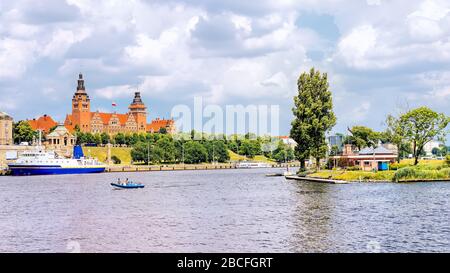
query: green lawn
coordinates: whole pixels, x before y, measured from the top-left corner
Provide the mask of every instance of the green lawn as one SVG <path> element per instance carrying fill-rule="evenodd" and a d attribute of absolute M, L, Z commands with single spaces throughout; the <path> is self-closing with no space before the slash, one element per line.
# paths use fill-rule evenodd
<path fill-rule="evenodd" d="M 130 154 L 131 148 L 119 147 L 111 147 L 111 156 L 116 155 L 121 161 L 121 165 L 127 165 L 131 164 L 131 156 Z M 107 156 L 107 147 L 83 147 L 83 151 L 86 156 L 96 157 L 101 161 L 106 162 Z M 262 155 L 256 156 L 252 159 L 246 157 L 235 153 L 229 149 L 230 161 L 241 161 L 245 160 L 262 162 L 271 163 L 275 163 Z"/>
<path fill-rule="evenodd" d="M 397 164 L 398 170 L 372 172 L 368 171 L 356 171 L 334 170 L 323 170 L 307 175 L 310 177 L 323 178 L 348 181 L 415 181 L 419 180 L 423 181 L 442 180 L 450 180 L 450 167 L 442 160 L 421 160 L 417 166 L 413 166 L 413 160 L 404 160 L 399 164 Z"/>
<path fill-rule="evenodd" d="M 308 175 L 309 177 L 324 178 L 337 180 L 352 181 L 392 181 L 394 177 L 395 171 L 381 171 L 377 172 L 363 171 L 354 171 L 332 170 L 324 170 Z"/>
<path fill-rule="evenodd" d="M 106 162 L 107 158 L 107 147 L 83 147 L 83 152 L 85 156 L 89 156 L 98 158 L 101 162 Z M 127 165 L 131 164 L 131 153 L 130 155 L 131 148 L 119 147 L 112 147 L 111 150 L 111 156 L 116 156 L 121 160 L 121 164 L 123 165 Z"/>

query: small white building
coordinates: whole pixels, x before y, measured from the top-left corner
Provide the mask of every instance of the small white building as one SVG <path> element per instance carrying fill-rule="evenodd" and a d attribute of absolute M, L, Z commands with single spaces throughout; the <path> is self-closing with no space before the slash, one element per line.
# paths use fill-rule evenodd
<path fill-rule="evenodd" d="M 297 142 L 293 139 L 288 136 L 279 136 L 279 139 L 282 140 L 283 144 L 287 145 L 288 146 L 293 149 L 297 146 Z"/>

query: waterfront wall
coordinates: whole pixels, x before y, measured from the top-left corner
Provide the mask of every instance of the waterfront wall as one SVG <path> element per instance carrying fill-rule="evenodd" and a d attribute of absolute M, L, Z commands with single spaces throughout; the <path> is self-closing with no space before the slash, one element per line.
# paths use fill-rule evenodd
<path fill-rule="evenodd" d="M 30 149 L 30 147 L 28 146 L 10 145 L 0 145 L 0 171 L 4 171 L 2 170 L 7 167 L 6 153 L 9 152 L 14 151 L 18 153 L 19 153 L 28 149 Z"/>
<path fill-rule="evenodd" d="M 106 172 L 137 172 L 160 171 L 166 171 L 189 170 L 206 170 L 229 169 L 236 169 L 236 163 L 224 163 L 222 164 L 184 164 L 162 165 L 111 165 L 106 168 Z M 286 164 L 273 164 L 271 168 L 286 168 Z M 299 167 L 299 163 L 293 163 L 288 165 L 291 167 Z"/>

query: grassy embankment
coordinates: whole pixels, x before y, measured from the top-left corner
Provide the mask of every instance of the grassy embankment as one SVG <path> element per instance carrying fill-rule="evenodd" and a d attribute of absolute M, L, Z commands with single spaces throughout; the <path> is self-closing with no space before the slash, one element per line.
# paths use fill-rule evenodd
<path fill-rule="evenodd" d="M 117 156 L 121 161 L 121 165 L 131 165 L 131 156 L 130 154 L 131 148 L 119 147 L 111 147 L 111 156 Z M 107 156 L 107 147 L 83 147 L 83 151 L 86 156 L 96 157 L 101 161 L 106 162 Z M 239 161 L 246 160 L 262 162 L 271 163 L 275 163 L 264 156 L 260 155 L 261 156 L 255 156 L 252 160 L 244 156 L 239 155 L 229 150 L 230 160 L 233 161 Z"/>
<path fill-rule="evenodd" d="M 398 164 L 392 164 L 392 170 L 386 171 L 371 172 L 367 171 L 355 171 L 333 170 L 324 170 L 309 175 L 307 176 L 314 177 L 350 181 L 391 181 L 396 182 L 419 181 L 450 180 L 450 166 L 443 160 L 428 160 L 420 161 L 418 166 L 413 166 L 413 162 L 410 160 L 405 160 Z"/>
<path fill-rule="evenodd" d="M 234 162 L 235 161 L 243 161 L 247 160 L 248 161 L 252 161 L 268 163 L 277 163 L 269 159 L 263 155 L 258 155 L 253 158 L 249 158 L 245 156 L 237 154 L 230 150 L 228 150 L 230 158 L 230 161 Z"/>
<path fill-rule="evenodd" d="M 112 147 L 111 150 L 111 156 L 117 156 L 121 161 L 121 165 L 130 165 L 131 163 L 131 153 L 130 155 L 131 148 L 119 147 Z M 98 158 L 101 162 L 106 162 L 107 158 L 107 147 L 83 147 L 83 152 L 85 156 L 89 156 Z"/>

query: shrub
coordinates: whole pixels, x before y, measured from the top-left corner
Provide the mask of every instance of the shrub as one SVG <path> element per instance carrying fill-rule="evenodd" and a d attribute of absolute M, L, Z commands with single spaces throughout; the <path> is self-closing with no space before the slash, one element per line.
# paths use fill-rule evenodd
<path fill-rule="evenodd" d="M 345 169 L 348 171 L 358 171 L 363 169 L 359 166 L 350 166 Z"/>
<path fill-rule="evenodd" d="M 448 166 L 450 166 L 450 155 L 448 155 L 447 154 L 446 159 L 445 161 Z"/>
<path fill-rule="evenodd" d="M 114 164 L 121 164 L 121 162 L 120 158 L 115 155 L 113 155 L 112 154 L 111 159 Z"/>
<path fill-rule="evenodd" d="M 391 171 L 392 170 L 398 170 L 402 168 L 409 167 L 412 165 L 409 163 L 392 163 L 392 165 L 391 163 L 389 167 Z"/>
<path fill-rule="evenodd" d="M 436 169 L 423 169 L 412 167 L 406 167 L 408 168 L 403 168 L 397 171 L 394 176 L 394 181 L 399 182 L 399 181 L 418 180 L 425 180 L 423 181 L 432 180 L 437 180 L 450 179 L 450 168 Z"/>

